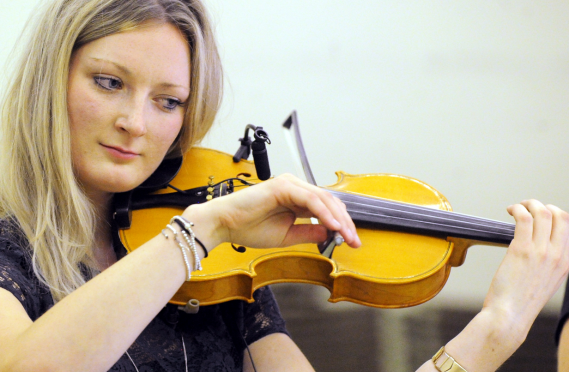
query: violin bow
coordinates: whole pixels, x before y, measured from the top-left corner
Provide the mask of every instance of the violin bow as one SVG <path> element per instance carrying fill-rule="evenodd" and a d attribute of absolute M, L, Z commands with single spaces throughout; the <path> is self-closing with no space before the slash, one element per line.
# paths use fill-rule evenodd
<path fill-rule="evenodd" d="M 290 115 L 283 124 L 283 127 L 286 139 L 292 154 L 292 158 L 297 168 L 297 173 L 301 174 L 303 173 L 307 182 L 313 185 L 318 186 L 311 169 L 304 147 L 301 136 L 298 121 L 297 111 L 294 109 Z M 337 245 L 341 245 L 344 241 L 343 237 L 338 232 L 330 231 L 329 230 L 327 239 L 322 243 L 318 244 L 318 248 L 321 254 L 326 257 L 331 258 L 334 249 Z M 317 225 L 318 221 L 312 218 L 312 222 Z"/>

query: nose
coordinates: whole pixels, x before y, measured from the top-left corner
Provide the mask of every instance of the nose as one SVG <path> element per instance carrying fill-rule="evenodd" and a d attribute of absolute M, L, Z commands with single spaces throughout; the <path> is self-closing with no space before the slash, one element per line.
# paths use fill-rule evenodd
<path fill-rule="evenodd" d="M 123 106 L 123 109 L 118 118 L 116 119 L 115 126 L 118 130 L 129 133 L 132 137 L 140 137 L 147 133 L 146 112 L 145 114 L 146 103 L 144 99 L 133 99 L 133 100 Z"/>

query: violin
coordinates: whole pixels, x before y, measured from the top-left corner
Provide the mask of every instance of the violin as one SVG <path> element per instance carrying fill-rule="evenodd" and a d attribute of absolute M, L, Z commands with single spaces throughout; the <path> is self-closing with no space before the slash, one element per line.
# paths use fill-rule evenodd
<path fill-rule="evenodd" d="M 458 267 L 464 262 L 468 248 L 475 244 L 507 246 L 513 238 L 515 225 L 466 215 L 453 212 L 447 199 L 432 187 L 416 179 L 395 174 L 375 174 L 353 175 L 337 171 L 338 182 L 324 188 L 343 201 L 355 223 L 362 245 L 359 249 L 348 248 L 345 244 L 337 246 L 328 255 L 324 255 L 316 244 L 304 244 L 283 248 L 255 249 L 224 243 L 212 250 L 203 262 L 203 270 L 192 273 L 192 280 L 184 283 L 170 302 L 182 306 L 196 299 L 202 305 L 215 304 L 236 299 L 253 302 L 253 292 L 263 286 L 282 282 L 308 283 L 326 287 L 330 292 L 329 302 L 348 301 L 368 306 L 387 308 L 397 308 L 418 305 L 434 297 L 444 286 L 450 274 L 451 267 Z M 179 171 L 169 183 L 167 188 L 131 194 L 118 199 L 116 217 L 121 241 L 129 253 L 152 238 L 170 221 L 171 217 L 182 212 L 189 204 L 202 202 L 256 184 L 254 163 L 245 159 L 235 163 L 230 155 L 219 151 L 196 147 L 185 154 Z M 297 223 L 311 223 L 310 220 L 298 220 Z"/>

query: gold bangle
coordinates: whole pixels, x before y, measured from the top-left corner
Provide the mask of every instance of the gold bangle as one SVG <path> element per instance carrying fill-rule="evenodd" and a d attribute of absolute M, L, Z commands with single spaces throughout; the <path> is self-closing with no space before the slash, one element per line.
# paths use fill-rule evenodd
<path fill-rule="evenodd" d="M 439 351 L 431 358 L 437 371 L 444 372 L 467 372 L 455 359 L 445 352 L 444 346 L 439 349 Z"/>

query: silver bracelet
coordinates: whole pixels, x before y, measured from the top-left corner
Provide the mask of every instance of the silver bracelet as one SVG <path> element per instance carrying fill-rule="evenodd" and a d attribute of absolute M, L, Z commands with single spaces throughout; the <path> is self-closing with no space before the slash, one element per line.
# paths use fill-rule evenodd
<path fill-rule="evenodd" d="M 192 232 L 191 233 L 193 236 L 193 240 L 203 249 L 204 253 L 204 258 L 208 258 L 208 251 L 204 244 L 193 234 L 192 228 L 194 224 L 186 219 L 182 216 L 176 216 L 172 219 L 179 224 L 179 226 L 188 233 Z"/>
<path fill-rule="evenodd" d="M 193 224 L 180 216 L 175 216 L 170 220 L 170 224 L 177 223 L 181 228 L 181 233 L 188 245 L 194 257 L 195 265 L 195 270 L 202 270 L 201 260 L 200 259 L 197 251 L 195 239 L 195 235 L 192 229 Z"/>
<path fill-rule="evenodd" d="M 176 229 L 172 226 L 169 223 L 166 227 L 173 233 L 173 237 L 176 242 L 181 250 L 186 268 L 187 278 L 186 276 L 186 281 L 190 281 L 191 277 L 191 272 L 192 272 L 188 257 L 187 250 L 188 248 L 184 246 L 184 245 L 180 239 L 178 238 Z M 162 232 L 166 239 L 170 239 L 166 231 L 166 229 L 163 229 Z"/>

